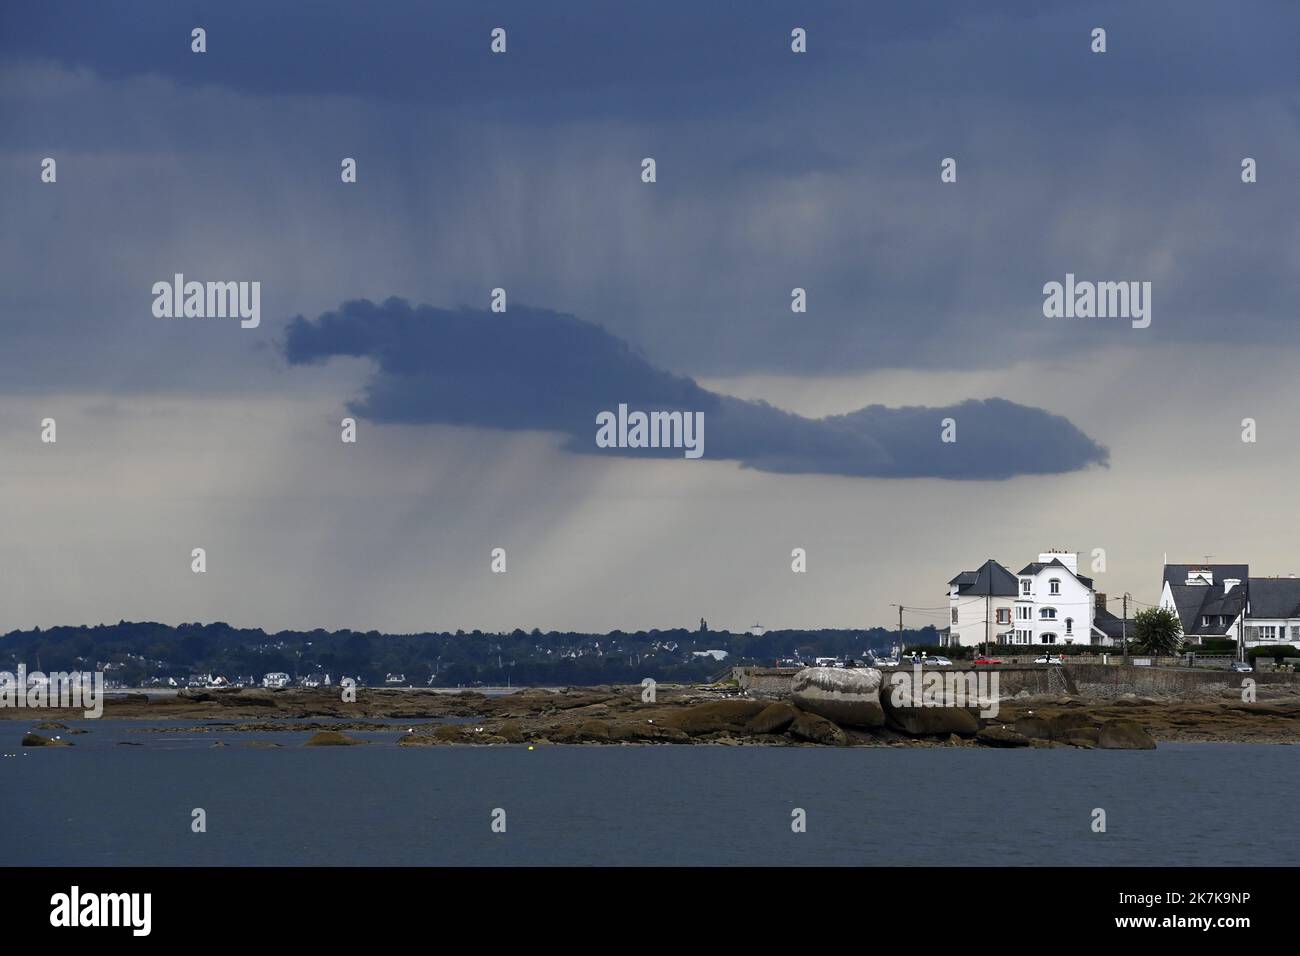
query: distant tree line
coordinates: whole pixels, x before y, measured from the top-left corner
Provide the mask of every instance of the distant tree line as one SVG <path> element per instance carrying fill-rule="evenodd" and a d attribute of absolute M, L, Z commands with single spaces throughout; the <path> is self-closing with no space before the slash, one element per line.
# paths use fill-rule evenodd
<path fill-rule="evenodd" d="M 897 631 L 881 628 L 858 630 L 773 630 L 760 635 L 683 628 L 598 634 L 517 629 L 506 633 L 471 631 L 390 634 L 347 630 L 281 631 L 269 634 L 261 629 L 236 628 L 222 622 L 172 625 L 122 621 L 115 625 L 73 626 L 13 631 L 0 637 L 0 669 L 13 670 L 19 662 L 46 670 L 86 670 L 111 664 L 111 679 L 137 685 L 152 678 L 184 680 L 195 674 L 221 675 L 230 680 L 280 671 L 295 679 L 319 672 L 357 678 L 368 685 L 382 683 L 388 674 L 402 674 L 409 684 L 441 686 L 506 685 L 570 685 L 637 682 L 647 677 L 666 682 L 705 681 L 733 664 L 772 664 L 786 658 L 863 657 L 867 651 L 887 650 L 897 639 Z M 936 629 L 905 630 L 907 644 L 938 644 Z M 695 652 L 727 651 L 724 661 Z"/>

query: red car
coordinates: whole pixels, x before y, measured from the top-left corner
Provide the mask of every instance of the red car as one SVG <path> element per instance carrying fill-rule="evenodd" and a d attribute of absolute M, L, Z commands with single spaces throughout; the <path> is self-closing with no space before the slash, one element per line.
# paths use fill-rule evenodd
<path fill-rule="evenodd" d="M 978 657 L 972 662 L 976 665 L 985 665 L 1000 664 L 1004 662 L 999 659 L 996 659 L 985 657 Z"/>

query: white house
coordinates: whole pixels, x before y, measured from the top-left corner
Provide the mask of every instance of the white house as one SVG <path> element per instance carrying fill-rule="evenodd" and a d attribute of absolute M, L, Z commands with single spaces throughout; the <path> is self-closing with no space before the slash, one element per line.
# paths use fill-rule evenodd
<path fill-rule="evenodd" d="M 1096 598 L 1092 579 L 1078 574 L 1077 553 L 1050 551 L 1038 555 L 1038 560 L 1029 564 L 1018 573 L 1019 591 L 1016 601 L 1013 634 L 1009 643 L 1031 645 L 1104 643 L 1108 636 L 1094 625 Z"/>
<path fill-rule="evenodd" d="M 1228 638 L 1236 641 L 1246 609 L 1247 595 L 1248 565 L 1225 564 L 1215 565 L 1165 565 L 1163 571 L 1162 592 L 1159 606 L 1174 612 L 1179 617 L 1185 641 L 1199 646 L 1206 638 Z"/>
<path fill-rule="evenodd" d="M 948 646 L 973 646 L 984 642 L 1005 643 L 1012 624 L 1013 611 L 1019 590 L 1017 578 L 991 557 L 975 571 L 963 571 L 949 581 L 950 627 L 940 638 L 941 644 Z"/>
<path fill-rule="evenodd" d="M 1248 610 L 1244 626 L 1244 642 L 1246 647 L 1268 646 L 1274 644 L 1290 644 L 1300 647 L 1300 581 L 1293 576 L 1285 578 L 1248 578 L 1247 591 Z"/>
<path fill-rule="evenodd" d="M 1160 605 L 1178 615 L 1186 642 L 1199 646 L 1208 638 L 1225 638 L 1235 641 L 1242 640 L 1247 648 L 1290 643 L 1300 646 L 1300 581 L 1294 577 L 1250 577 L 1247 564 L 1165 564 Z"/>
<path fill-rule="evenodd" d="M 1096 597 L 1092 579 L 1078 574 L 1076 552 L 1048 551 L 1014 575 L 991 558 L 976 571 L 964 571 L 949 581 L 950 628 L 943 642 L 948 645 L 971 646 L 988 641 L 997 644 L 1034 645 L 1111 643 L 1107 634 L 1095 625 Z"/>
<path fill-rule="evenodd" d="M 290 678 L 288 674 L 283 672 L 272 672 L 264 675 L 262 682 L 263 687 L 270 688 L 281 688 L 285 687 L 289 684 Z"/>

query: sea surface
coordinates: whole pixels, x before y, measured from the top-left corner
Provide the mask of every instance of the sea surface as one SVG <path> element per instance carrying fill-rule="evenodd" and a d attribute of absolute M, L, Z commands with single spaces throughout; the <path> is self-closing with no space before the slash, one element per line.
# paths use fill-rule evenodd
<path fill-rule="evenodd" d="M 1251 821 L 1250 810 L 1300 790 L 1300 748 L 1274 745 L 1162 744 L 1156 752 L 939 748 L 805 748 L 682 746 L 397 747 L 398 723 L 349 732 L 372 741 L 368 746 L 303 748 L 306 732 L 245 733 L 142 721 L 89 721 L 72 748 L 20 750 L 16 745 L 27 724 L 0 720 L 0 840 L 7 865 L 955 865 L 1296 865 L 1300 849 L 1270 813 Z M 191 831 L 194 808 L 206 810 L 206 833 Z M 803 810 L 807 832 L 793 832 L 794 810 Z M 1097 808 L 1105 811 L 1105 833 L 1092 830 Z M 504 810 L 505 833 L 492 832 L 496 810 Z M 281 748 L 257 749 L 250 741 L 278 742 Z"/>

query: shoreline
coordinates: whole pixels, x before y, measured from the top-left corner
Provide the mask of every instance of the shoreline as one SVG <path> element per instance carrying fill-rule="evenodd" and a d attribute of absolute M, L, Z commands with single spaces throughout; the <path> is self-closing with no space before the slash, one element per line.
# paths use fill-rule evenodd
<path fill-rule="evenodd" d="M 575 687 L 562 689 L 516 688 L 506 695 L 476 690 L 429 693 L 424 689 L 358 688 L 355 702 L 344 703 L 338 691 L 297 689 L 183 690 L 165 697 L 132 692 L 104 700 L 103 719 L 200 722 L 187 732 L 274 732 L 309 731 L 346 738 L 348 730 L 377 731 L 374 720 L 405 723 L 400 746 L 470 746 L 516 744 L 791 746 L 891 746 L 1052 747 L 1149 749 L 1159 742 L 1300 744 L 1300 695 L 1293 687 L 1261 688 L 1260 699 L 1252 704 L 1221 694 L 1093 699 L 1062 694 L 1023 695 L 999 702 L 997 715 L 981 718 L 975 709 L 939 707 L 890 714 L 880 727 L 842 726 L 778 698 L 748 696 L 718 685 L 659 685 L 655 701 L 642 701 L 640 686 Z M 2 708 L 0 718 L 39 735 L 43 724 L 71 735 L 93 731 L 96 720 L 71 709 Z"/>

